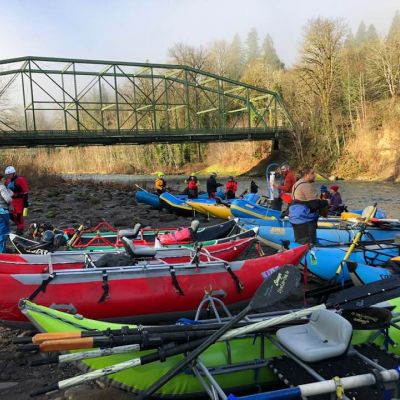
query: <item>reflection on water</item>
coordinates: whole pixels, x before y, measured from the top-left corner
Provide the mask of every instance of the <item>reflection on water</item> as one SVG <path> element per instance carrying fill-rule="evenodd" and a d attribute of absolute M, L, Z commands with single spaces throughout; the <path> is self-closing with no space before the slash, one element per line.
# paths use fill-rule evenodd
<path fill-rule="evenodd" d="M 400 185 L 391 183 L 339 181 L 334 184 L 339 185 L 343 201 L 351 208 L 363 208 L 376 202 L 379 208 L 386 210 L 389 218 L 400 218 Z M 76 179 L 102 181 L 108 182 L 140 184 L 151 191 L 155 176 L 131 175 L 97 175 L 93 174 L 75 175 L 69 174 L 63 176 L 68 179 Z M 244 190 L 249 188 L 250 181 L 254 180 L 260 188 L 259 192 L 266 195 L 266 183 L 264 178 L 238 177 L 238 194 L 242 193 Z M 184 181 L 187 177 L 183 175 L 166 176 L 168 186 L 173 190 L 183 190 L 185 187 Z M 205 191 L 207 177 L 199 177 L 200 189 Z M 314 184 L 318 191 L 321 184 L 329 186 L 334 183 L 329 182 L 319 182 Z M 227 179 L 226 177 L 218 177 L 217 180 L 225 185 Z"/>

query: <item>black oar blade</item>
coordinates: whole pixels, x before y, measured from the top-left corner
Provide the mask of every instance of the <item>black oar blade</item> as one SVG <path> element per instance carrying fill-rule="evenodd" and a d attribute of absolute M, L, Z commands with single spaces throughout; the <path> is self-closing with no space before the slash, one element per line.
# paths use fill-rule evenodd
<path fill-rule="evenodd" d="M 383 329 L 389 326 L 392 318 L 392 312 L 386 308 L 374 307 L 367 308 L 358 310 L 343 310 L 341 315 L 346 319 L 352 324 L 353 329 L 360 330 L 370 330 Z"/>
<path fill-rule="evenodd" d="M 287 265 L 283 267 L 278 267 L 268 275 L 267 279 L 263 282 L 257 290 L 250 303 L 251 310 L 259 310 L 263 308 L 287 299 L 290 294 L 295 291 L 295 289 L 299 288 L 301 280 L 301 273 L 293 266 Z"/>
<path fill-rule="evenodd" d="M 339 307 L 345 309 L 360 309 L 368 307 L 384 301 L 386 301 L 400 296 L 400 278 L 396 277 L 391 277 L 390 279 L 386 279 L 360 286 L 350 288 L 331 295 L 328 299 L 327 306 Z"/>

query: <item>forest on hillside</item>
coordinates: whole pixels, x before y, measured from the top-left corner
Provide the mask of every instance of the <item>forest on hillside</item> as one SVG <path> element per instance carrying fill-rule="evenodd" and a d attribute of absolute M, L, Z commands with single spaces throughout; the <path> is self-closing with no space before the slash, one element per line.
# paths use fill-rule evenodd
<path fill-rule="evenodd" d="M 295 130 L 290 140 L 283 143 L 279 157 L 287 160 L 295 165 L 312 164 L 322 171 L 350 177 L 360 177 L 376 174 L 386 179 L 400 179 L 400 130 L 398 123 L 400 116 L 400 13 L 396 12 L 389 29 L 385 34 L 379 34 L 373 24 L 367 26 L 363 21 L 355 32 L 341 19 L 313 18 L 304 27 L 296 64 L 289 67 L 285 66 L 276 50 L 271 35 L 260 36 L 256 28 L 252 29 L 244 39 L 237 35 L 230 41 L 218 40 L 204 46 L 196 47 L 183 42 L 174 44 L 169 50 L 167 61 L 176 64 L 186 65 L 278 92 L 283 99 L 295 123 Z M 35 156 L 33 162 L 52 172 L 150 173 L 162 168 L 171 173 L 189 170 L 202 170 L 208 165 L 216 164 L 222 172 L 236 173 L 245 172 L 271 153 L 271 144 L 267 141 L 225 144 L 200 144 L 129 146 L 41 150 L 19 150 L 3 152 L 2 158 L 17 164 L 24 162 L 26 152 Z M 3 112 L 3 118 L 13 116 Z"/>

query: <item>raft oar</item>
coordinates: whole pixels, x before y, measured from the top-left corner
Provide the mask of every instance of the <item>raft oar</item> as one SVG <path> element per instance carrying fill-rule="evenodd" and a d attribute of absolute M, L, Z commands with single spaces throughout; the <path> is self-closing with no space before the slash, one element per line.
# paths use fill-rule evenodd
<path fill-rule="evenodd" d="M 288 297 L 291 293 L 300 284 L 300 272 L 292 267 L 280 267 L 275 270 L 262 284 L 257 290 L 250 303 L 245 309 L 221 328 L 206 339 L 201 339 L 149 354 L 114 365 L 110 366 L 52 384 L 33 392 L 31 396 L 43 394 L 53 391 L 67 388 L 123 370 L 140 365 L 142 365 L 192 350 L 201 348 L 203 351 L 218 340 L 225 340 L 228 338 L 223 336 L 229 329 L 246 316 L 249 312 L 275 303 L 283 300 Z M 253 326 L 256 330 L 281 323 L 282 317 L 277 317 L 263 322 L 262 327 L 259 323 L 251 324 L 242 328 L 237 328 L 233 337 L 254 331 L 250 328 Z M 294 317 L 295 312 L 289 316 L 293 319 L 298 318 L 298 314 Z"/>
<path fill-rule="evenodd" d="M 155 334 L 156 333 L 161 334 L 181 332 L 191 332 L 220 329 L 223 324 L 221 323 L 200 323 L 193 325 L 171 325 L 149 326 L 143 326 L 141 325 L 136 328 L 123 327 L 119 329 L 93 330 L 64 332 L 50 332 L 38 333 L 31 337 L 18 337 L 13 339 L 13 344 L 40 344 L 46 341 L 70 339 L 78 339 L 90 337 L 108 336 L 141 335 Z M 249 324 L 245 322 L 241 322 L 236 325 Z"/>
<path fill-rule="evenodd" d="M 189 341 L 195 339 L 203 338 L 209 335 L 215 331 L 204 330 L 206 331 L 184 332 L 177 332 L 154 334 L 123 335 L 115 336 L 97 336 L 78 338 L 69 338 L 54 340 L 48 340 L 44 341 L 39 344 L 24 344 L 16 346 L 18 351 L 37 351 L 46 352 L 72 350 L 90 348 L 102 348 L 125 345 L 132 344 L 137 344 L 141 345 L 141 349 L 155 348 L 167 342 L 176 341 Z"/>
<path fill-rule="evenodd" d="M 339 265 L 336 271 L 335 276 L 331 279 L 334 283 L 340 274 L 341 274 L 343 267 L 357 245 L 364 233 L 367 227 L 367 224 L 370 218 L 374 215 L 376 211 L 377 203 L 375 203 L 370 211 L 370 212 L 363 222 L 363 224 L 359 231 L 355 236 L 350 246 L 343 259 Z"/>
<path fill-rule="evenodd" d="M 94 358 L 124 353 L 134 351 L 138 351 L 141 349 L 139 344 L 130 344 L 132 345 L 127 345 L 107 348 L 97 349 L 90 351 L 85 351 L 59 355 L 54 357 L 41 358 L 37 360 L 33 360 L 30 364 L 30 366 L 38 366 L 59 363 L 74 362 Z"/>
<path fill-rule="evenodd" d="M 330 393 L 332 394 L 337 393 L 339 387 L 345 390 L 358 388 L 366 386 L 370 386 L 378 384 L 380 386 L 385 382 L 391 382 L 398 381 L 400 377 L 400 365 L 396 369 L 384 370 L 373 370 L 373 373 L 349 376 L 341 378 L 336 377 L 334 379 L 304 384 L 293 387 L 257 394 L 257 398 L 262 400 L 293 399 L 305 399 L 307 398 Z M 230 400 L 248 400 L 255 399 L 253 395 L 237 397 L 231 394 L 228 398 Z M 334 396 L 335 399 L 340 397 Z"/>

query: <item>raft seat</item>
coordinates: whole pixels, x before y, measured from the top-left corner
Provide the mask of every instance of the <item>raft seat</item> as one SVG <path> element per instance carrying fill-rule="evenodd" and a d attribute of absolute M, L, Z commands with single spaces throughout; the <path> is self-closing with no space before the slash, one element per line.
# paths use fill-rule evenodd
<path fill-rule="evenodd" d="M 352 335 L 352 326 L 348 321 L 336 313 L 328 310 L 319 310 L 312 313 L 309 323 L 302 325 L 283 328 L 278 330 L 276 334 L 278 341 L 288 350 L 304 362 L 314 362 L 343 355 L 348 350 Z"/>
<path fill-rule="evenodd" d="M 132 241 L 133 240 L 130 240 L 126 237 L 122 237 L 121 241 L 122 241 L 124 248 L 131 258 L 136 259 L 136 258 L 155 257 L 157 250 L 153 247 L 135 246 Z"/>
<path fill-rule="evenodd" d="M 141 225 L 142 224 L 138 223 L 131 229 L 123 229 L 118 232 L 119 237 L 126 237 L 132 239 L 136 238 L 139 233 L 141 226 Z"/>

